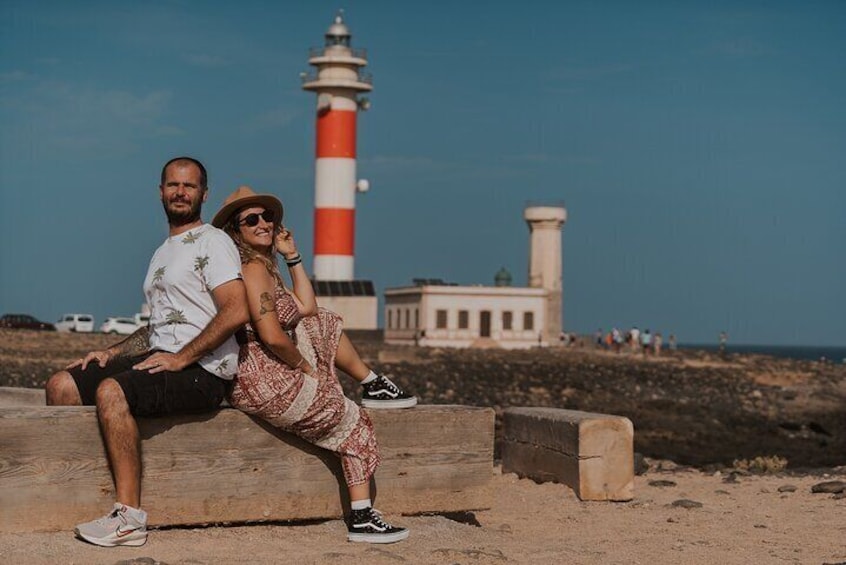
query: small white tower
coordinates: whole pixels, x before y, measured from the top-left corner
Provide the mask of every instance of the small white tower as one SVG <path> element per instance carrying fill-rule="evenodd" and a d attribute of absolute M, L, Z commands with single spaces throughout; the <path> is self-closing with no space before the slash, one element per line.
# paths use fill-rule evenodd
<path fill-rule="evenodd" d="M 544 339 L 550 343 L 557 342 L 559 335 L 563 328 L 562 311 L 563 286 L 562 281 L 562 250 L 561 237 L 562 227 L 567 218 L 566 208 L 558 206 L 529 206 L 524 211 L 524 218 L 530 228 L 530 254 L 528 274 L 528 283 L 529 287 L 546 289 L 548 293 L 546 325 Z"/>
<path fill-rule="evenodd" d="M 372 79 L 360 71 L 367 63 L 366 50 L 351 48 L 351 36 L 340 11 L 326 32 L 324 47 L 310 49 L 309 64 L 317 68 L 316 73 L 303 73 L 302 89 L 317 92 L 314 241 L 314 263 L 313 270 L 315 279 L 326 281 L 352 281 L 354 275 L 355 193 L 366 191 L 369 185 L 366 180 L 356 181 L 356 118 L 358 109 L 365 110 L 370 106 L 366 98 L 358 99 L 358 93 L 372 91 Z"/>

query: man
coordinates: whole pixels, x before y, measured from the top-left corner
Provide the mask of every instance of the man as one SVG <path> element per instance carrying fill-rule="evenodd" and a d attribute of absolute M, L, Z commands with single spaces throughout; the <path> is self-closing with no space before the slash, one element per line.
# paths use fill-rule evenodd
<path fill-rule="evenodd" d="M 116 500 L 113 511 L 98 520 L 78 525 L 74 532 L 82 539 L 101 546 L 129 545 L 139 546 L 147 542 L 146 513 L 140 509 L 141 473 L 140 440 L 136 418 L 215 410 L 224 398 L 227 382 L 233 378 L 237 364 L 238 346 L 232 334 L 249 319 L 245 289 L 241 276 L 239 255 L 229 236 L 201 220 L 201 208 L 208 195 L 206 170 L 200 162 L 188 157 L 178 157 L 165 164 L 161 172 L 160 196 L 169 224 L 169 237 L 153 255 L 144 284 L 144 291 L 151 310 L 149 325 L 105 350 L 91 352 L 51 377 L 46 385 L 47 405 L 96 405 L 98 419 L 115 484 Z"/>

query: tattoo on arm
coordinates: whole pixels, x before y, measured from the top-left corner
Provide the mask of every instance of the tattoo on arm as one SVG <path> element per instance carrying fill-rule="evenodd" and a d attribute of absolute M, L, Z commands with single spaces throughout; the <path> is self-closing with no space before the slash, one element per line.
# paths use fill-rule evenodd
<path fill-rule="evenodd" d="M 269 292 L 262 292 L 260 296 L 260 309 L 259 316 L 261 317 L 268 313 L 275 311 L 275 306 L 273 298 Z"/>
<path fill-rule="evenodd" d="M 148 325 L 137 330 L 124 340 L 115 345 L 110 348 L 115 352 L 117 356 L 124 357 L 130 357 L 139 355 L 145 353 L 149 350 L 149 336 L 150 330 Z"/>

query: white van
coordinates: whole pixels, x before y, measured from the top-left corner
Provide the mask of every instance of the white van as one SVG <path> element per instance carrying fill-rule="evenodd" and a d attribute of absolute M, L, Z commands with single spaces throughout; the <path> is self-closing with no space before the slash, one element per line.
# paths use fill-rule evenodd
<path fill-rule="evenodd" d="M 61 332 L 94 332 L 94 319 L 92 315 L 86 314 L 64 314 L 55 325 L 56 329 Z"/>

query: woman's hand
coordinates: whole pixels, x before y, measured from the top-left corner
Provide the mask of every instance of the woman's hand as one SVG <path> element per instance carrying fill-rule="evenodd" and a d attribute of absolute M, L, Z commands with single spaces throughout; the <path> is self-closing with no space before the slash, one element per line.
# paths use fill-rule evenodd
<path fill-rule="evenodd" d="M 286 258 L 295 257 L 298 253 L 297 248 L 292 231 L 291 231 L 283 226 L 279 232 L 275 237 L 275 245 L 278 252 Z"/>

